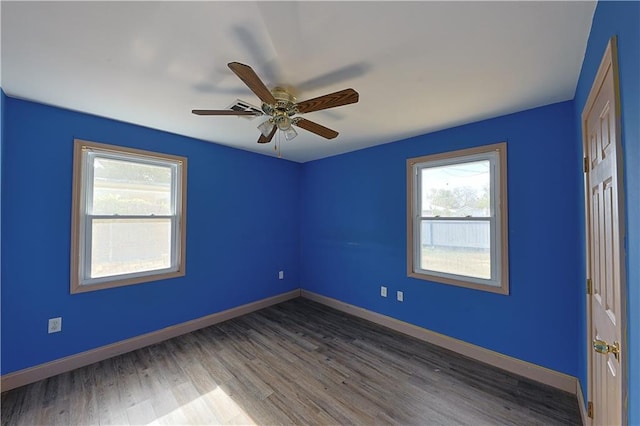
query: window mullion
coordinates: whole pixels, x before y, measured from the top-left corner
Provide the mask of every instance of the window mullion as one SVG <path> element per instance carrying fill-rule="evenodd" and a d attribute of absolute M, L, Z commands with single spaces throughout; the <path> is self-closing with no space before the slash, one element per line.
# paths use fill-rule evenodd
<path fill-rule="evenodd" d="M 92 244 L 93 218 L 89 215 L 85 215 L 84 218 L 84 252 L 82 268 L 81 279 L 83 282 L 87 280 L 91 279 L 91 270 L 92 248 Z"/>
<path fill-rule="evenodd" d="M 494 280 L 498 280 L 501 278 L 498 276 L 500 257 L 499 230 L 497 224 L 496 218 L 495 216 L 490 219 L 490 236 L 491 240 L 490 244 L 491 256 L 491 278 Z"/>
<path fill-rule="evenodd" d="M 171 220 L 171 234 L 172 246 L 170 263 L 171 267 L 173 267 L 178 264 L 179 260 L 179 255 L 181 248 L 180 246 L 181 242 L 178 237 L 177 232 L 179 224 L 179 219 L 175 215 Z"/>
<path fill-rule="evenodd" d="M 413 167 L 413 180 L 415 189 L 412 194 L 413 198 L 413 205 L 416 211 L 412 212 L 413 220 L 413 265 L 421 265 L 420 255 L 421 257 L 421 245 L 422 237 L 421 224 L 422 202 L 421 198 L 422 190 L 422 186 L 420 176 L 420 168 L 418 164 Z"/>
<path fill-rule="evenodd" d="M 132 219 L 136 220 L 153 219 L 171 219 L 175 217 L 175 215 L 123 215 L 116 214 L 112 215 L 89 215 L 94 219 Z"/>
<path fill-rule="evenodd" d="M 444 222 L 450 221 L 451 222 L 461 222 L 486 221 L 493 218 L 490 216 L 421 216 L 417 219 L 422 220 L 431 220 L 435 222 L 441 221 Z"/>
<path fill-rule="evenodd" d="M 83 229 L 83 237 L 81 243 L 82 262 L 81 266 L 80 279 L 83 283 L 91 278 L 92 241 L 93 221 L 91 217 L 93 200 L 94 182 L 94 168 L 95 156 L 92 151 L 85 149 L 83 152 L 83 181 L 85 184 L 83 185 L 81 209 L 82 209 L 81 218 L 81 222 Z"/>

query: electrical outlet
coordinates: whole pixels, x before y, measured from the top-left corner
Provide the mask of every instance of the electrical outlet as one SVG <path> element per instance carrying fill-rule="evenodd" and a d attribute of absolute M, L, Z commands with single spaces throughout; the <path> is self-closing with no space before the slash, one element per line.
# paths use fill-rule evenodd
<path fill-rule="evenodd" d="M 60 332 L 62 328 L 62 319 L 61 317 L 57 317 L 55 318 L 50 318 L 48 321 L 48 334 L 53 333 Z"/>
<path fill-rule="evenodd" d="M 387 287 L 383 286 L 381 286 L 380 291 L 380 295 L 383 297 L 387 297 Z"/>
<path fill-rule="evenodd" d="M 280 280 L 284 279 L 284 271 L 279 271 L 279 275 L 278 276 Z"/>
<path fill-rule="evenodd" d="M 397 300 L 401 302 L 403 302 L 404 296 L 402 291 L 397 291 Z"/>

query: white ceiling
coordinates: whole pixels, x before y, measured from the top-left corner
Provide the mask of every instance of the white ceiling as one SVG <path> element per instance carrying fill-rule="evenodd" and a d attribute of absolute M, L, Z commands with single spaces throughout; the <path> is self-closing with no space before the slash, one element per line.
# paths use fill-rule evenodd
<path fill-rule="evenodd" d="M 335 140 L 325 140 L 300 128 L 296 140 L 281 143 L 283 158 L 304 162 L 573 98 L 596 2 L 264 2 L 1 2 L 2 43 L 0 84 L 7 95 L 107 117 L 274 156 L 273 144 L 257 145 L 259 119 L 193 116 L 190 109 L 226 109 L 238 98 L 259 107 L 259 100 L 225 65 L 234 60 L 250 65 L 269 87 L 283 84 L 294 88 L 299 101 L 350 87 L 360 92 L 360 103 L 308 114 L 304 117 L 341 132 Z"/>

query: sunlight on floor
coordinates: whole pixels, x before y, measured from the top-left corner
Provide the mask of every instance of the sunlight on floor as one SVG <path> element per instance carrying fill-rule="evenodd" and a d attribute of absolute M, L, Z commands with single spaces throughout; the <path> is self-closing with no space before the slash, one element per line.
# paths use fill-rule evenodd
<path fill-rule="evenodd" d="M 226 424 L 249 425 L 253 425 L 257 424 L 240 406 L 219 387 L 184 404 L 163 416 L 158 417 L 148 424 L 154 425 Z"/>

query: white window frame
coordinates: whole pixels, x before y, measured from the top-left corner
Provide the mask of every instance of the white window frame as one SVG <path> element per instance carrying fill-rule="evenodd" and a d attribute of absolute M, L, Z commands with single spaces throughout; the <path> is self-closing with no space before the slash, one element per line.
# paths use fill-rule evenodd
<path fill-rule="evenodd" d="M 71 269 L 70 289 L 72 294 L 178 277 L 185 275 L 186 210 L 186 191 L 187 159 L 183 157 L 75 139 L 74 145 L 73 199 L 72 204 Z M 171 241 L 170 266 L 166 268 L 100 277 L 91 277 L 92 221 L 101 219 L 121 220 L 140 219 L 171 219 Z M 169 215 L 94 215 L 91 211 L 93 200 L 93 183 L 94 161 L 101 158 L 118 160 L 147 165 L 157 165 L 171 168 L 172 173 L 171 206 Z"/>
<path fill-rule="evenodd" d="M 448 284 L 507 295 L 509 294 L 508 257 L 508 242 L 506 148 L 506 142 L 495 144 L 407 159 L 407 274 L 411 277 L 439 283 Z M 422 269 L 420 260 L 421 250 L 421 225 L 422 220 L 434 220 L 453 221 L 460 220 L 489 222 L 490 229 L 491 278 L 487 279 L 438 271 Z M 422 194 L 421 169 L 468 163 L 487 159 L 490 163 L 490 216 L 481 218 L 422 216 Z"/>

